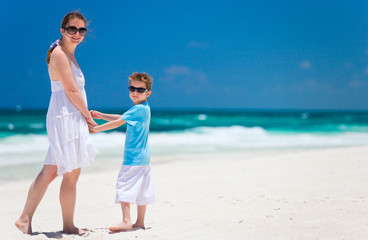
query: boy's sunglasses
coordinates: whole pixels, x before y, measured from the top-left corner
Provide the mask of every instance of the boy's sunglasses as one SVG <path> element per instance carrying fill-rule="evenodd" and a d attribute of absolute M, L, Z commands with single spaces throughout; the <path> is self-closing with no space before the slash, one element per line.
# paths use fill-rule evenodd
<path fill-rule="evenodd" d="M 138 88 L 131 86 L 128 87 L 128 88 L 130 92 L 134 92 L 137 91 L 139 93 L 143 93 L 147 91 L 147 89 L 143 88 Z"/>
<path fill-rule="evenodd" d="M 68 34 L 73 35 L 75 35 L 78 31 L 79 33 L 80 36 L 85 36 L 87 32 L 87 29 L 83 27 L 81 28 L 77 28 L 74 26 L 69 26 L 65 28 L 64 28 L 67 32 Z"/>

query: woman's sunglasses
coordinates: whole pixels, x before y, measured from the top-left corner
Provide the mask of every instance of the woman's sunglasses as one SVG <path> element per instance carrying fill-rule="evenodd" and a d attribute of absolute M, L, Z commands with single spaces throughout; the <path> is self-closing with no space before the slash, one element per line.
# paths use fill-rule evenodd
<path fill-rule="evenodd" d="M 128 88 L 130 92 L 134 92 L 137 91 L 139 93 L 143 93 L 147 91 L 147 89 L 143 88 L 138 88 L 131 86 L 128 87 Z"/>
<path fill-rule="evenodd" d="M 74 26 L 69 26 L 65 28 L 64 28 L 67 32 L 67 33 L 71 35 L 75 35 L 78 31 L 79 33 L 80 36 L 85 36 L 87 32 L 87 29 L 82 27 L 83 28 L 77 28 Z"/>

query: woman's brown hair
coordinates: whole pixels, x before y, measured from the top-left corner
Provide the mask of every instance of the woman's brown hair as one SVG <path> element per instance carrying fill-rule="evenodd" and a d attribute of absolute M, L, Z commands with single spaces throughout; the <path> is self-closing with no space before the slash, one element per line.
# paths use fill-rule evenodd
<path fill-rule="evenodd" d="M 78 11 L 74 11 L 74 12 L 69 13 L 65 15 L 61 23 L 61 28 L 66 28 L 70 20 L 75 19 L 79 19 L 83 21 L 87 27 L 87 21 L 85 17 L 79 12 Z M 57 45 L 58 44 L 52 44 L 49 49 L 47 53 L 47 57 L 46 60 L 48 66 L 50 61 L 51 55 L 51 54 L 54 49 Z M 62 40 L 62 36 L 61 38 L 58 40 Z"/>

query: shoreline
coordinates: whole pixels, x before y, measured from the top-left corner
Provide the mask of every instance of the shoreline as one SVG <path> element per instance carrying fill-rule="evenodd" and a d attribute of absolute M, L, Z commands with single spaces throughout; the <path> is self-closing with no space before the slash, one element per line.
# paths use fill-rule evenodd
<path fill-rule="evenodd" d="M 368 194 L 366 190 L 368 186 L 368 146 L 274 151 L 258 153 L 207 154 L 203 155 L 179 156 L 177 160 L 152 159 L 152 172 L 156 195 L 156 203 L 147 207 L 146 224 L 147 230 L 125 232 L 110 234 L 107 229 L 111 225 L 122 220 L 120 206 L 114 203 L 116 179 L 120 166 L 113 166 L 114 169 L 103 171 L 85 171 L 81 174 L 79 182 L 75 218 L 76 226 L 92 230 L 86 239 L 217 239 L 341 239 L 364 239 L 368 234 Z M 0 239 L 80 239 L 80 237 L 61 233 L 62 224 L 58 195 L 61 177 L 58 177 L 50 186 L 33 219 L 33 230 L 39 234 L 33 235 L 23 235 L 13 224 L 22 210 L 28 189 L 31 182 L 27 180 L 19 180 L 0 184 L 0 227 Z M 131 205 L 132 218 L 135 219 L 135 206 Z"/>
<path fill-rule="evenodd" d="M 339 149 L 359 147 L 363 147 L 366 145 L 358 145 L 354 146 L 347 145 L 343 146 L 323 146 L 319 147 L 313 146 L 301 147 L 279 148 L 276 147 L 272 148 L 256 148 L 241 150 L 214 150 L 214 153 L 209 153 L 208 151 L 191 153 L 187 152 L 162 154 L 151 154 L 151 164 L 162 164 L 179 161 L 189 161 L 198 158 L 204 160 L 208 158 L 221 156 L 224 158 L 231 156 L 239 158 L 240 157 L 244 159 L 272 154 L 280 154 L 288 152 L 298 152 L 303 151 L 303 152 L 326 149 Z M 33 181 L 43 166 L 43 160 L 36 162 L 25 163 L 21 165 L 0 166 L 0 170 L 3 171 L 0 175 L 0 185 L 12 182 Z M 95 161 L 89 166 L 83 168 L 81 174 L 86 174 L 103 171 L 110 171 L 115 169 L 119 169 L 123 161 L 122 156 L 123 150 L 113 149 L 113 153 L 104 154 L 106 150 L 102 153 L 97 154 Z M 46 152 L 41 158 L 42 159 L 46 156 Z"/>

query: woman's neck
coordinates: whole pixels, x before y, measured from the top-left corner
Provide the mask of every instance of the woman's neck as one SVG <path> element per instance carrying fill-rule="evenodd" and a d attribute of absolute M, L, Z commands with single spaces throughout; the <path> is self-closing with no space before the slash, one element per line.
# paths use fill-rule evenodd
<path fill-rule="evenodd" d="M 65 42 L 61 41 L 61 44 L 60 44 L 63 50 L 67 55 L 70 58 L 74 58 L 74 54 L 76 46 L 65 44 Z"/>

